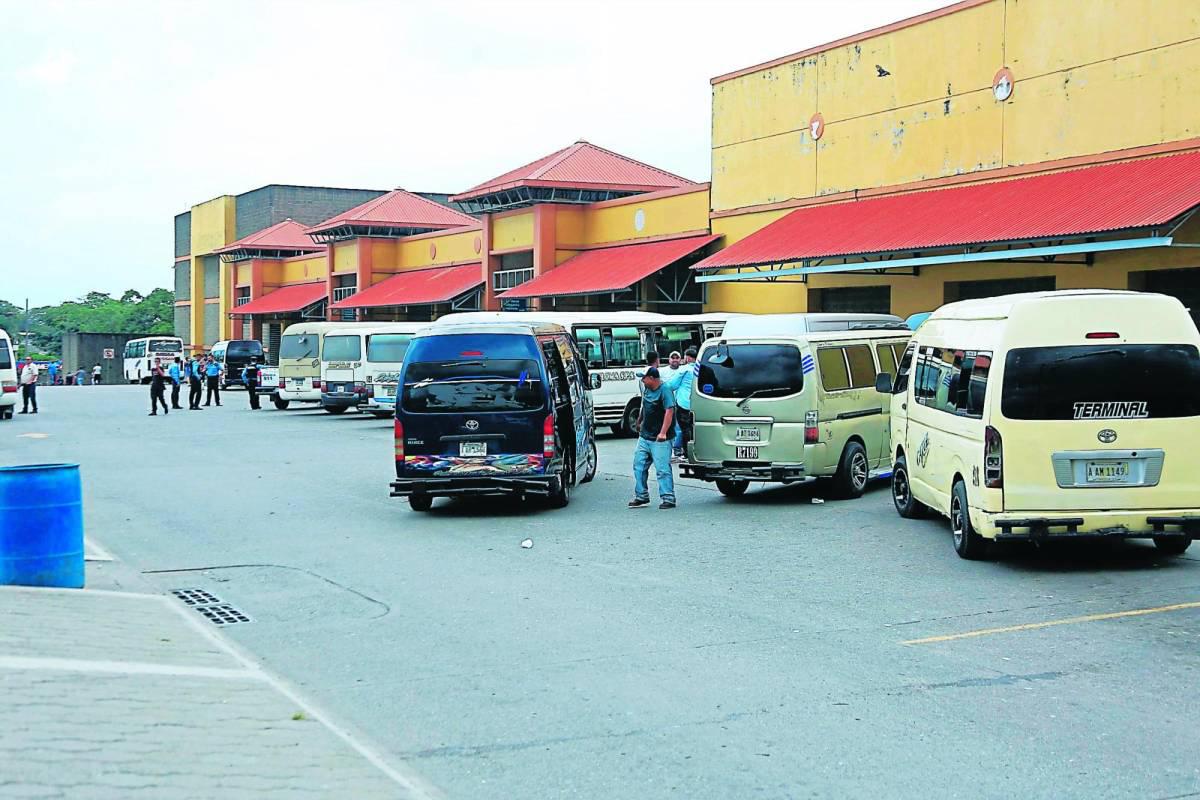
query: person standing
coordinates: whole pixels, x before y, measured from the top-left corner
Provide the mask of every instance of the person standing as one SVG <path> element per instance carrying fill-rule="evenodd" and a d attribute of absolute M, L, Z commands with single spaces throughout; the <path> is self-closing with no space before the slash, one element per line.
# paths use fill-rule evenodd
<path fill-rule="evenodd" d="M 92 385 L 102 385 L 102 364 L 96 363 L 92 369 Z"/>
<path fill-rule="evenodd" d="M 243 369 L 241 377 L 249 395 L 250 408 L 254 410 L 260 410 L 261 407 L 257 393 L 258 385 L 260 381 L 260 370 L 257 364 L 256 358 L 251 358 L 249 364 Z"/>
<path fill-rule="evenodd" d="M 635 498 L 628 503 L 628 508 L 639 508 L 649 504 L 648 475 L 651 462 L 655 468 L 661 509 L 672 509 L 676 507 L 671 462 L 671 445 L 670 438 L 674 420 L 675 402 L 672 390 L 663 383 L 657 367 L 649 367 L 642 378 L 643 387 L 638 441 L 634 456 Z"/>
<path fill-rule="evenodd" d="M 32 405 L 32 414 L 38 414 L 38 408 L 36 391 L 39 374 L 39 369 L 31 357 L 27 357 L 19 377 L 19 382 L 21 386 L 23 409 L 19 414 L 28 414 L 30 405 Z"/>
<path fill-rule="evenodd" d="M 58 362 L 53 361 L 48 365 L 49 379 L 49 385 L 57 385 L 59 366 Z"/>
<path fill-rule="evenodd" d="M 189 384 L 189 410 L 200 410 L 200 404 L 202 389 L 202 373 L 200 360 L 198 356 L 194 355 L 187 364 L 187 373 Z"/>
<path fill-rule="evenodd" d="M 152 369 L 150 394 L 151 398 L 151 410 L 149 416 L 157 415 L 157 404 L 162 405 L 164 415 L 168 414 L 169 410 L 165 398 L 165 392 L 166 374 L 161 364 L 161 360 L 156 358 Z"/>
<path fill-rule="evenodd" d="M 221 370 L 220 366 L 210 354 L 207 358 L 204 370 L 206 381 L 206 387 L 205 406 L 209 406 L 214 400 L 218 407 L 221 405 L 219 379 Z"/>
<path fill-rule="evenodd" d="M 694 346 L 686 349 L 683 363 L 667 383 L 674 395 L 677 404 L 676 417 L 676 434 L 673 446 L 675 460 L 681 460 L 685 455 L 687 443 L 694 437 L 694 418 L 690 409 L 691 392 L 698 367 L 696 363 L 697 351 Z"/>
<path fill-rule="evenodd" d="M 176 356 L 173 361 L 168 370 L 168 376 L 171 382 L 171 408 L 175 410 L 181 410 L 182 408 L 179 404 L 179 399 L 182 375 L 181 366 L 181 358 Z"/>
<path fill-rule="evenodd" d="M 75 372 L 74 378 L 74 382 L 76 386 L 81 386 L 85 385 L 85 371 L 83 367 L 79 366 Z"/>

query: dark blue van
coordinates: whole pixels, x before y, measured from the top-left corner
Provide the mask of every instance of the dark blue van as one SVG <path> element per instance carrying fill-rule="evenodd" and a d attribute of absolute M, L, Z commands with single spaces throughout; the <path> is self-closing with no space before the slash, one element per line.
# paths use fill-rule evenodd
<path fill-rule="evenodd" d="M 391 496 L 408 498 L 413 510 L 428 511 L 435 497 L 487 495 L 537 496 L 547 498 L 552 507 L 567 506 L 572 486 L 592 480 L 598 469 L 591 390 L 599 385 L 599 377 L 590 375 L 567 330 L 559 325 L 516 322 L 446 324 L 425 329 L 412 339 L 401 370 L 395 420 L 395 475 Z"/>

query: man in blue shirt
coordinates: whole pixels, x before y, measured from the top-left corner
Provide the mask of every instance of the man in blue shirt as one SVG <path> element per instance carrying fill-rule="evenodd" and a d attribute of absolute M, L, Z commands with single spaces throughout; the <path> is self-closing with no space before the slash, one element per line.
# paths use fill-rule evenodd
<path fill-rule="evenodd" d="M 187 375 L 189 383 L 189 410 L 200 410 L 200 404 L 203 375 L 200 354 L 194 354 L 187 366 Z"/>
<path fill-rule="evenodd" d="M 179 405 L 179 398 L 182 374 L 181 369 L 182 359 L 177 356 L 171 364 L 168 370 L 168 375 L 171 382 L 171 409 L 180 410 L 183 408 Z"/>
<path fill-rule="evenodd" d="M 50 385 L 57 385 L 58 381 L 58 376 L 59 366 L 58 362 L 54 361 L 49 364 L 48 368 L 50 381 Z"/>
<path fill-rule="evenodd" d="M 684 362 L 666 383 L 674 394 L 677 405 L 676 418 L 676 434 L 673 446 L 675 460 L 681 460 L 685 455 L 686 446 L 693 436 L 694 419 L 690 409 L 690 399 L 695 376 L 699 368 L 696 363 L 697 349 L 690 346 L 684 353 Z"/>
<path fill-rule="evenodd" d="M 221 367 L 210 354 L 204 367 L 204 372 L 206 379 L 206 397 L 204 405 L 208 407 L 214 399 L 218 407 L 221 405 L 219 392 L 220 388 L 219 379 L 221 371 Z"/>
<path fill-rule="evenodd" d="M 638 441 L 634 456 L 635 498 L 629 502 L 628 508 L 638 508 L 650 504 L 647 482 L 650 464 L 653 463 L 656 473 L 661 509 L 673 509 L 676 505 L 671 467 L 671 447 L 670 438 L 673 428 L 676 403 L 673 392 L 662 381 L 657 367 L 649 367 L 642 377 L 642 397 Z"/>

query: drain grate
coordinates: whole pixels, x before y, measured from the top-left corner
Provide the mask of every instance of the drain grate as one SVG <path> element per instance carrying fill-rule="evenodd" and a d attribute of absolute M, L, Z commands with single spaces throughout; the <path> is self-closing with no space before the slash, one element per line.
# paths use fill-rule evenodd
<path fill-rule="evenodd" d="M 214 595 L 202 589 L 194 588 L 172 590 L 171 594 L 189 606 L 220 604 L 222 601 Z"/>
<path fill-rule="evenodd" d="M 252 622 L 250 617 L 230 604 L 216 604 L 214 605 L 200 605 L 194 606 L 195 610 L 214 624 L 220 626 Z"/>

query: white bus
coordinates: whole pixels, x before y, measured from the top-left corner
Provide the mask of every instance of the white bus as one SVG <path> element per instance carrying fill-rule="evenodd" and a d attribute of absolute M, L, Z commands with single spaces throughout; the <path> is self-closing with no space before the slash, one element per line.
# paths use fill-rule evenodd
<path fill-rule="evenodd" d="M 123 356 L 123 378 L 130 383 L 146 383 L 150 381 L 155 359 L 159 358 L 165 370 L 176 357 L 183 357 L 183 343 L 181 337 L 157 336 L 129 340 L 125 346 Z"/>
<path fill-rule="evenodd" d="M 692 346 L 698 348 L 707 339 L 719 335 L 726 319 L 739 315 L 729 314 L 666 315 L 657 313 L 632 311 L 628 312 L 467 312 L 442 316 L 434 325 L 490 320 L 518 320 L 560 324 L 570 332 L 587 363 L 589 371 L 602 377 L 601 387 L 593 393 L 596 424 L 610 426 L 615 434 L 634 435 L 640 400 L 638 372 L 645 367 L 645 354 L 652 348 L 659 353 L 665 366 L 669 352 L 681 352 Z"/>
<path fill-rule="evenodd" d="M 351 408 L 357 408 L 381 417 L 394 414 L 395 388 L 408 342 L 416 332 L 429 326 L 429 322 L 378 322 L 365 327 L 325 331 L 320 359 L 321 403 L 324 410 L 333 414 L 340 414 Z"/>

